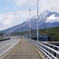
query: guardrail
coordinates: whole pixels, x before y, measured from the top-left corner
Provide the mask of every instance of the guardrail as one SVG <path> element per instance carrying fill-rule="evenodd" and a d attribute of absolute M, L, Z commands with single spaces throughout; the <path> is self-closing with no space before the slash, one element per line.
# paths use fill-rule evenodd
<path fill-rule="evenodd" d="M 44 42 L 38 42 L 33 40 L 29 40 L 31 44 L 32 44 L 39 50 L 43 53 L 43 56 L 44 54 L 46 58 L 47 57 L 49 59 L 59 59 L 59 47 L 52 44 L 51 44 Z"/>
<path fill-rule="evenodd" d="M 10 38 L 9 36 L 3 36 L 5 37 L 0 36 L 0 41 L 3 41 L 11 39 Z"/>

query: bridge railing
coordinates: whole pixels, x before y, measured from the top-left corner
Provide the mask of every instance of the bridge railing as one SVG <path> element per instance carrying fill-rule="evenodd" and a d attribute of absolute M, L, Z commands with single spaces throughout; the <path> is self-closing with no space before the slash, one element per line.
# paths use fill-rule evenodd
<path fill-rule="evenodd" d="M 59 57 L 59 47 L 51 44 L 40 42 L 35 41 L 33 40 L 29 40 L 31 44 L 33 44 L 37 49 L 38 47 L 38 51 L 39 49 L 45 56 L 46 57 L 49 59 L 58 59 Z M 55 48 L 56 48 L 56 49 L 55 50 Z"/>
<path fill-rule="evenodd" d="M 58 51 L 59 51 L 59 47 L 55 45 L 51 44 L 47 42 L 40 42 L 42 43 Z"/>
<path fill-rule="evenodd" d="M 0 41 L 3 41 L 11 39 L 10 38 L 9 36 L 2 36 L 4 37 L 0 36 Z"/>

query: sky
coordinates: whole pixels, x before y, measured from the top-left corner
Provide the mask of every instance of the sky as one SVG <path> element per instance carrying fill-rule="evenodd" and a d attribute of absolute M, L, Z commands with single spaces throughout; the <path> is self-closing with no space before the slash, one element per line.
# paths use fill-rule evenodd
<path fill-rule="evenodd" d="M 29 10 L 27 9 L 31 9 L 31 17 L 35 16 L 37 13 L 36 14 L 37 6 L 37 0 L 0 0 L 0 31 L 8 28 L 22 23 L 28 19 L 30 18 L 29 15 Z M 39 14 L 47 10 L 57 12 L 59 13 L 59 0 L 39 0 Z"/>

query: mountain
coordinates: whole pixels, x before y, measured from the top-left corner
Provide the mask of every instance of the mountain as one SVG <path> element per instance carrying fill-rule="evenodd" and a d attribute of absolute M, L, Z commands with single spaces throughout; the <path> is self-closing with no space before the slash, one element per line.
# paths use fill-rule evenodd
<path fill-rule="evenodd" d="M 38 18 L 39 29 L 50 28 L 50 27 L 56 27 L 59 26 L 59 13 L 56 12 L 51 12 L 47 10 L 40 14 Z M 7 29 L 0 32 L 4 32 L 5 33 L 11 30 L 14 30 L 14 29 L 19 27 L 19 29 L 16 29 L 15 31 L 17 32 L 19 32 L 19 31 L 21 32 L 21 31 L 25 31 L 24 29 L 28 30 L 28 27 L 29 25 L 28 24 L 30 23 L 27 21 L 24 22 L 25 23 L 20 24 Z M 31 24 L 31 29 L 36 29 L 37 28 L 37 17 L 35 16 L 31 18 L 30 24 Z M 20 29 L 20 28 L 22 28 Z M 27 28 L 27 29 L 26 28 Z"/>

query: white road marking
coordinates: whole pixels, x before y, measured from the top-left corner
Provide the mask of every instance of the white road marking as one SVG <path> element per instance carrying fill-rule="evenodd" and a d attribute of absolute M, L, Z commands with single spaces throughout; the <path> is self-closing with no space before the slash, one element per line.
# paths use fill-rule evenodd
<path fill-rule="evenodd" d="M 2 53 L 0 55 L 1 56 L 8 51 L 20 41 L 19 39 L 17 42 L 16 42 L 10 47 L 5 51 Z"/>

